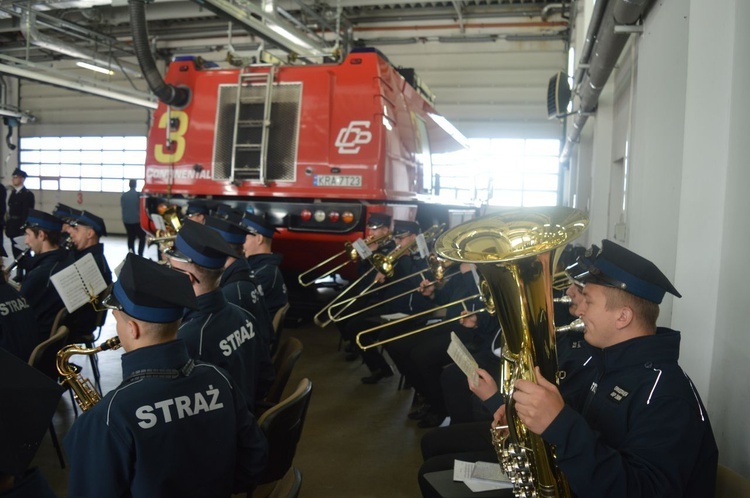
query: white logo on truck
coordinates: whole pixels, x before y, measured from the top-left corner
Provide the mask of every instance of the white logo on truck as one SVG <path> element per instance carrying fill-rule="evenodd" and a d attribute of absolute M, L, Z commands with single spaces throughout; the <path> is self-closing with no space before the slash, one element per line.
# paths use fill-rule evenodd
<path fill-rule="evenodd" d="M 338 134 L 335 144 L 340 154 L 355 154 L 359 153 L 361 146 L 370 143 L 372 139 L 372 134 L 369 130 L 371 122 L 367 121 L 351 121 L 347 127 L 341 129 Z"/>

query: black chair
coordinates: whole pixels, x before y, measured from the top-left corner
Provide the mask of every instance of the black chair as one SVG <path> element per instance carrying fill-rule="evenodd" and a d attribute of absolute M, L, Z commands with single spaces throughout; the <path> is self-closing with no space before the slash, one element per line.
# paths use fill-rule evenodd
<path fill-rule="evenodd" d="M 50 330 L 50 337 L 56 333 L 67 317 L 68 313 L 67 309 L 63 306 L 57 313 Z"/>
<path fill-rule="evenodd" d="M 745 478 L 736 472 L 723 465 L 718 465 L 717 471 L 716 494 L 716 498 L 743 497 L 750 496 L 750 479 Z"/>
<path fill-rule="evenodd" d="M 39 370 L 48 376 L 56 380 L 58 379 L 59 375 L 56 368 L 56 360 L 57 352 L 65 346 L 68 339 L 69 331 L 66 326 L 60 326 L 55 334 L 35 347 L 30 356 L 28 362 L 29 365 Z M 53 445 L 56 450 L 61 467 L 65 469 L 65 462 L 61 447 L 57 437 L 53 422 L 50 421 L 49 430 Z M 71 399 L 73 399 L 72 394 L 71 390 Z M 75 402 L 73 404 L 75 408 Z"/>
<path fill-rule="evenodd" d="M 250 495 L 254 498 L 264 498 L 274 496 L 297 496 L 301 482 L 301 473 L 293 467 L 293 462 L 302 432 L 312 393 L 312 382 L 306 378 L 301 380 L 296 389 L 292 394 L 268 410 L 259 418 L 258 422 L 268 441 L 269 449 L 269 456 L 268 463 L 260 480 L 259 485 Z M 291 494 L 279 494 L 283 489 L 289 489 Z M 298 485 L 289 485 L 290 480 Z"/>
<path fill-rule="evenodd" d="M 298 339 L 291 337 L 285 340 L 272 360 L 275 373 L 275 379 L 268 392 L 264 401 L 271 405 L 275 405 L 280 401 L 290 377 L 293 369 L 303 350 L 303 345 Z"/>
<path fill-rule="evenodd" d="M 272 324 L 274 333 L 274 336 L 271 342 L 271 356 L 275 355 L 281 342 L 281 338 L 283 331 L 285 318 L 290 306 L 289 302 L 276 312 L 272 320 Z"/>

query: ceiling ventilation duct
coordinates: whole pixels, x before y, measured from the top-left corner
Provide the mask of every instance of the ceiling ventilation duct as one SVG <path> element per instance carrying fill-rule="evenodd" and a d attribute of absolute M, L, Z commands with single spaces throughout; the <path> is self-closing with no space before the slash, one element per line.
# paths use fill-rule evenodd
<path fill-rule="evenodd" d="M 131 28 L 134 48 L 144 77 L 151 91 L 165 104 L 179 108 L 186 106 L 190 99 L 190 92 L 185 88 L 168 84 L 164 81 L 152 55 L 148 37 L 144 0 L 129 0 L 129 8 Z"/>
<path fill-rule="evenodd" d="M 596 2 L 587 34 L 582 56 L 575 77 L 574 87 L 579 97 L 579 108 L 569 129 L 560 158 L 561 163 L 568 161 L 573 144 L 578 142 L 583 128 L 589 116 L 596 111 L 599 97 L 629 37 L 629 33 L 615 32 L 615 26 L 635 25 L 654 0 L 600 0 Z"/>

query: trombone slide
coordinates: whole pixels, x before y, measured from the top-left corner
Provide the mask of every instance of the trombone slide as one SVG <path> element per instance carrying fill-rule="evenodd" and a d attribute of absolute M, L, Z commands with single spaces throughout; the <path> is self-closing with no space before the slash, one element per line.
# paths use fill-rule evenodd
<path fill-rule="evenodd" d="M 489 310 L 485 307 L 477 310 L 469 311 L 464 303 L 483 296 L 479 293 L 434 308 L 417 313 L 395 320 L 390 321 L 372 328 L 359 332 L 356 337 L 355 341 L 359 348 L 364 351 L 376 347 L 429 330 L 441 325 L 454 322 L 469 316 L 477 314 Z M 392 337 L 375 342 L 371 344 L 363 345 L 361 341 L 362 336 L 369 334 L 388 327 L 397 325 L 409 320 L 427 315 L 443 309 L 446 309 L 460 303 L 467 313 L 429 325 Z"/>

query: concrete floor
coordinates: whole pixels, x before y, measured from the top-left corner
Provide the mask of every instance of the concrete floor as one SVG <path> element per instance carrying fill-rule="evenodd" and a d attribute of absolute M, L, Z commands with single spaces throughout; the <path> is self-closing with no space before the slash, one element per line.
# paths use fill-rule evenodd
<path fill-rule="evenodd" d="M 313 393 L 307 418 L 295 461 L 303 476 L 301 498 L 362 497 L 416 497 L 420 496 L 416 476 L 421 461 L 419 442 L 426 430 L 417 428 L 416 423 L 407 419 L 412 400 L 413 390 L 397 390 L 398 376 L 389 378 L 376 385 L 364 385 L 358 380 L 369 372 L 360 362 L 345 362 L 342 352 L 337 351 L 339 337 L 336 328 L 320 329 L 309 321 L 310 306 L 307 310 L 293 307 L 284 333 L 301 340 L 304 350 L 287 387 L 292 391 L 301 378 L 309 377 L 313 384 Z M 32 465 L 39 466 L 59 497 L 66 497 L 67 471 L 61 469 L 48 432 Z M 121 382 L 120 351 L 98 354 L 104 392 L 111 390 Z M 61 441 L 74 419 L 71 401 L 67 394 L 61 400 L 54 421 L 58 436 Z M 104 239 L 106 255 L 112 269 L 124 259 L 126 250 L 124 237 L 111 236 Z M 115 335 L 114 321 L 110 316 L 103 330 L 102 340 Z M 91 377 L 88 361 L 81 357 L 76 363 L 85 365 L 84 376 Z"/>

